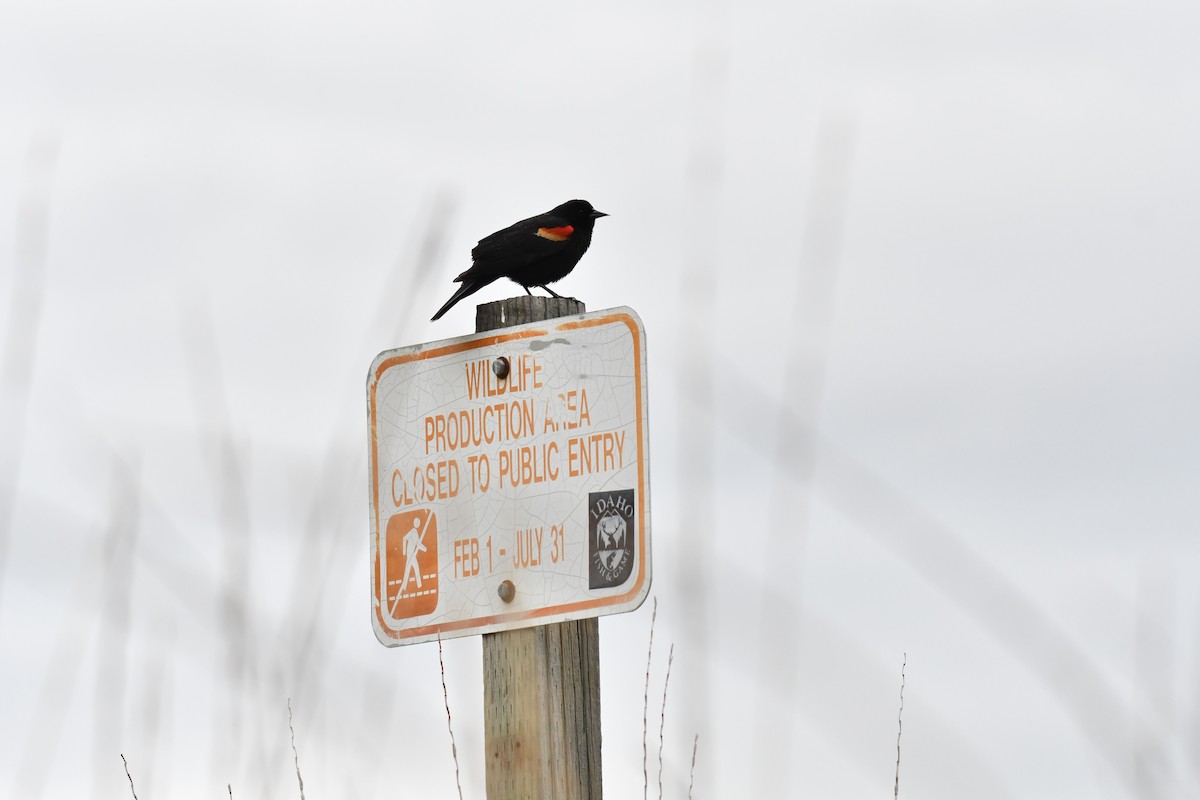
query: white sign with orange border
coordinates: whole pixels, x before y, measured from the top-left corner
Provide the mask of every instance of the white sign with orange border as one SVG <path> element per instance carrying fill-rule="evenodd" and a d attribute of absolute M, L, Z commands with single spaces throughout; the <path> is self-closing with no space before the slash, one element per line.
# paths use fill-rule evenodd
<path fill-rule="evenodd" d="M 645 332 L 638 316 L 630 308 L 616 308 L 386 351 L 374 360 L 367 381 L 369 432 L 373 628 L 382 643 L 389 646 L 531 626 L 635 610 L 648 595 L 651 579 Z"/>

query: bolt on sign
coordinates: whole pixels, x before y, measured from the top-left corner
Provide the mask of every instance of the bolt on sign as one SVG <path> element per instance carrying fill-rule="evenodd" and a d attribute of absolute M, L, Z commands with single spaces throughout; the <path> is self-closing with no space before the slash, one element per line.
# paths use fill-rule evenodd
<path fill-rule="evenodd" d="M 367 382 L 369 434 L 373 627 L 380 641 L 389 647 L 636 610 L 647 596 L 651 581 L 645 332 L 640 319 L 630 308 L 616 308 L 386 351 L 373 360 Z"/>

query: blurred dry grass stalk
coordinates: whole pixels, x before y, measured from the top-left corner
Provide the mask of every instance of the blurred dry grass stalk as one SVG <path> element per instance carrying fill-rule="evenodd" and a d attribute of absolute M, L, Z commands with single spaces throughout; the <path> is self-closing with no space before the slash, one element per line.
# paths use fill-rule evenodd
<path fill-rule="evenodd" d="M 44 303 L 51 203 L 50 190 L 59 154 L 59 141 L 56 133 L 45 132 L 32 136 L 25 158 L 25 179 L 17 209 L 13 280 L 7 309 L 8 324 L 4 334 L 4 349 L 0 356 L 0 624 L 3 623 L 4 578 L 6 573 L 16 495 L 24 450 L 29 397 L 36 358 L 41 316 Z"/>
<path fill-rule="evenodd" d="M 694 735 L 692 754 L 690 765 L 688 792 L 687 797 L 691 800 L 693 794 L 695 771 L 696 759 L 698 751 L 698 747 L 699 733 Z"/>

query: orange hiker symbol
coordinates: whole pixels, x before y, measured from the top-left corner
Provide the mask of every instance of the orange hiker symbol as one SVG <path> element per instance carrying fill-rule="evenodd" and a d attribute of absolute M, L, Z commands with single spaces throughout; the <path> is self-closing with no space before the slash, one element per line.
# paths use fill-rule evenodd
<path fill-rule="evenodd" d="M 431 509 L 400 512 L 390 518 L 386 530 L 386 602 L 389 613 L 393 618 L 407 618 L 430 613 L 437 607 L 438 582 L 437 521 Z"/>

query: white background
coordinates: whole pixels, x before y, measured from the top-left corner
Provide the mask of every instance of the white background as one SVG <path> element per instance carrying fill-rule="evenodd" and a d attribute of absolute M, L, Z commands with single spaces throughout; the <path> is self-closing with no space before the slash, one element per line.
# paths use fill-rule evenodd
<path fill-rule="evenodd" d="M 479 237 L 576 196 L 607 212 L 579 269 L 556 288 L 598 309 L 629 304 L 646 322 L 649 350 L 657 615 L 648 724 L 650 794 L 657 794 L 660 705 L 670 645 L 675 645 L 662 743 L 664 797 L 686 797 L 696 734 L 695 797 L 881 797 L 893 791 L 901 661 L 906 657 L 901 797 L 1180 798 L 1200 791 L 1200 694 L 1196 576 L 1200 568 L 1200 258 L 1200 10 L 1184 2 L 849 3 L 77 3 L 17 1 L 0 4 L 0 602 L 0 794 L 12 797 L 129 797 L 121 752 L 144 798 L 295 797 L 288 700 L 307 797 L 455 797 L 436 646 L 383 649 L 370 629 L 364 372 L 380 350 L 471 332 L 475 305 L 520 291 L 497 283 L 430 324 Z M 650 609 L 601 621 L 606 795 L 633 798 L 643 787 L 643 698 Z M 479 641 L 446 643 L 446 676 L 465 797 L 483 796 Z"/>

